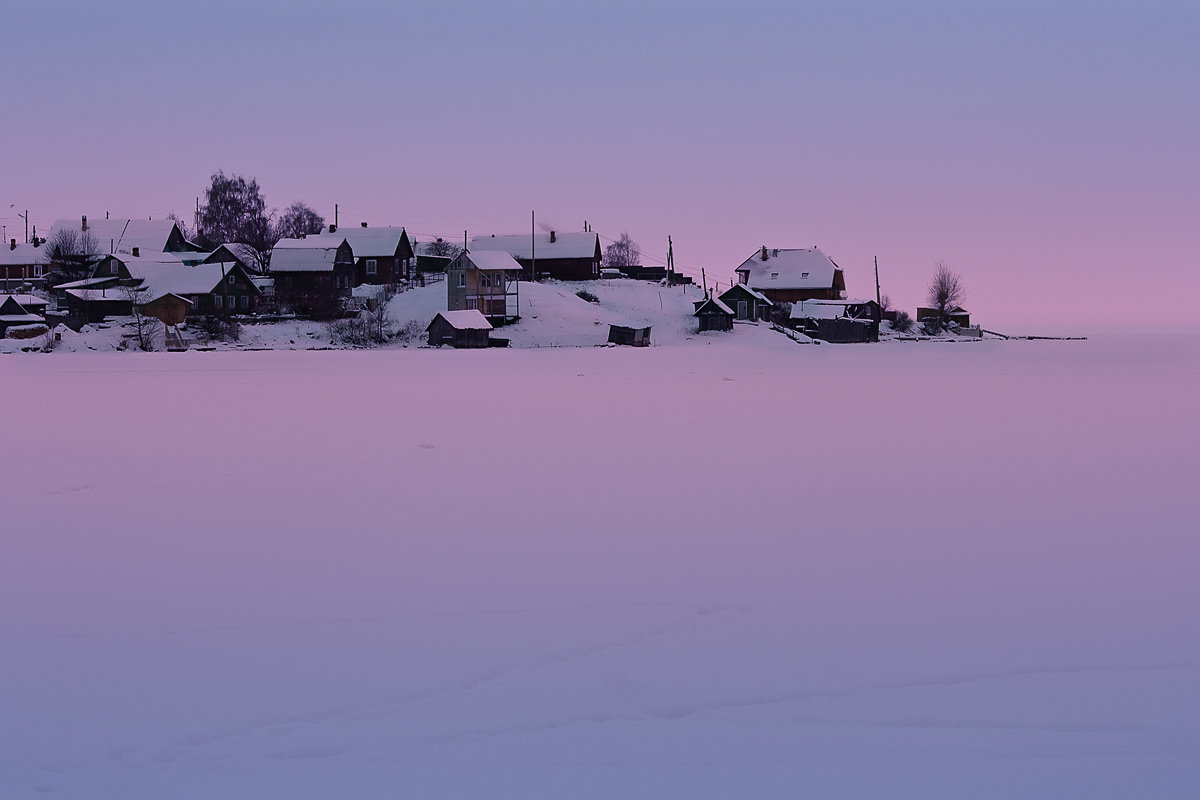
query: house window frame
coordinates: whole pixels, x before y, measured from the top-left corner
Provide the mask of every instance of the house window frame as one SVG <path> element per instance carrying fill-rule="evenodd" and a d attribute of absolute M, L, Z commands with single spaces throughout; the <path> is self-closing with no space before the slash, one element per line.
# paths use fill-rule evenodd
<path fill-rule="evenodd" d="M 465 271 L 458 271 L 457 274 L 456 284 L 456 288 L 462 289 L 466 289 L 466 276 Z"/>
<path fill-rule="evenodd" d="M 218 294 L 213 296 L 213 302 L 214 308 L 219 309 L 223 309 L 223 296 Z"/>
<path fill-rule="evenodd" d="M 367 275 L 378 275 L 378 263 L 376 258 L 368 258 L 364 260 L 365 264 L 365 271 Z"/>

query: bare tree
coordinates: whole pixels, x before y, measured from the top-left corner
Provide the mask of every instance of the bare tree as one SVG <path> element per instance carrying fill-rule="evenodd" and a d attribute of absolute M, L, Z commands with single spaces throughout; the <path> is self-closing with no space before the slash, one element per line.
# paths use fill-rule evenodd
<path fill-rule="evenodd" d="M 181 218 L 174 212 L 170 212 L 167 216 L 167 218 L 175 222 L 185 240 L 190 241 L 192 240 L 192 235 L 185 220 Z"/>
<path fill-rule="evenodd" d="M 605 249 L 602 264 L 606 267 L 625 267 L 641 265 L 641 255 L 640 248 L 637 243 L 633 241 L 628 232 L 623 232 L 616 241 L 608 245 Z"/>
<path fill-rule="evenodd" d="M 426 254 L 430 256 L 455 258 L 462 252 L 462 248 L 454 242 L 445 240 L 440 237 L 435 240 L 424 244 Z"/>
<path fill-rule="evenodd" d="M 257 181 L 237 175 L 226 176 L 221 170 L 211 176 L 211 184 L 205 191 L 205 198 L 197 216 L 197 229 L 213 242 L 226 243 L 238 242 L 248 244 L 261 253 L 268 251 L 276 241 L 271 215 L 268 211 Z"/>
<path fill-rule="evenodd" d="M 275 225 L 275 239 L 288 238 L 299 238 L 303 236 L 319 234 L 325 226 L 325 219 L 308 205 L 302 202 L 298 201 L 291 204 L 279 217 Z"/>
<path fill-rule="evenodd" d="M 930 305 L 936 312 L 936 324 L 943 329 L 948 328 L 950 323 L 950 313 L 965 300 L 966 292 L 960 275 L 951 268 L 945 261 L 939 260 L 936 265 L 935 272 L 928 289 L 928 301 Z"/>
<path fill-rule="evenodd" d="M 55 280 L 47 281 L 53 285 L 89 277 L 95 256 L 99 254 L 100 249 L 90 232 L 71 228 L 56 228 L 44 246 L 46 271 L 57 276 Z"/>
<path fill-rule="evenodd" d="M 144 313 L 141 306 L 149 300 L 149 291 L 140 284 L 136 283 L 123 287 L 123 291 L 131 306 L 131 314 L 134 320 L 136 335 L 136 340 L 139 348 L 144 351 L 152 351 L 156 349 L 155 342 L 161 324 L 156 318 Z"/>

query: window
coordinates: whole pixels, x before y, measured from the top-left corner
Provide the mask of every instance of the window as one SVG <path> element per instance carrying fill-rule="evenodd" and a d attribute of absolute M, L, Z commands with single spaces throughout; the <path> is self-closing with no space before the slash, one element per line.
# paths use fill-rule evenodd
<path fill-rule="evenodd" d="M 243 310 L 249 310 L 249 296 L 243 295 L 240 298 L 240 305 Z"/>
<path fill-rule="evenodd" d="M 468 310 L 473 310 L 477 309 L 477 298 L 471 297 L 473 298 L 467 298 L 466 305 Z"/>
<path fill-rule="evenodd" d="M 776 279 L 780 276 L 778 272 L 774 272 L 772 273 L 771 274 L 771 279 Z"/>
<path fill-rule="evenodd" d="M 457 274 L 457 288 L 465 288 L 466 284 L 465 279 L 465 272 L 459 271 Z"/>
<path fill-rule="evenodd" d="M 233 285 L 236 283 L 236 279 L 235 275 L 231 274 L 230 273 L 227 280 L 228 284 Z"/>
<path fill-rule="evenodd" d="M 213 299 L 214 307 L 220 310 L 223 306 L 223 297 L 220 295 L 215 295 Z"/>
<path fill-rule="evenodd" d="M 811 273 L 807 272 L 803 272 L 801 276 L 802 278 L 803 279 L 807 279 Z"/>
<path fill-rule="evenodd" d="M 481 286 L 489 288 L 491 287 L 491 275 L 488 273 L 482 273 L 481 278 Z"/>
<path fill-rule="evenodd" d="M 39 278 L 43 276 L 43 269 L 42 265 L 38 264 L 34 266 L 33 271 L 33 275 L 35 278 Z"/>
<path fill-rule="evenodd" d="M 377 259 L 366 259 L 365 262 L 366 275 L 377 275 Z"/>

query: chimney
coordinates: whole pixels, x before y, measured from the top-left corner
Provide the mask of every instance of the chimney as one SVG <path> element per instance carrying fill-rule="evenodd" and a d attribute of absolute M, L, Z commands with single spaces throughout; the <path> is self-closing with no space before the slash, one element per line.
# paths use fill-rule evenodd
<path fill-rule="evenodd" d="M 13 238 L 10 241 L 10 250 L 15 250 L 16 246 L 16 240 L 17 239 Z"/>
<path fill-rule="evenodd" d="M 86 232 L 88 229 L 87 218 L 85 214 L 82 218 L 82 231 Z"/>
<path fill-rule="evenodd" d="M 329 233 L 336 233 L 337 227 L 336 225 L 332 224 L 329 227 Z"/>
<path fill-rule="evenodd" d="M 550 238 L 549 240 L 552 244 L 556 242 L 556 233 L 553 229 L 550 232 Z"/>
<path fill-rule="evenodd" d="M 768 251 L 764 244 L 761 253 L 761 260 L 764 261 L 768 260 Z"/>
<path fill-rule="evenodd" d="M 368 223 L 364 221 L 365 222 L 361 222 L 360 224 L 362 228 L 366 228 L 368 227 Z"/>
<path fill-rule="evenodd" d="M 132 249 L 132 256 L 136 258 L 140 256 L 140 247 L 135 245 Z"/>

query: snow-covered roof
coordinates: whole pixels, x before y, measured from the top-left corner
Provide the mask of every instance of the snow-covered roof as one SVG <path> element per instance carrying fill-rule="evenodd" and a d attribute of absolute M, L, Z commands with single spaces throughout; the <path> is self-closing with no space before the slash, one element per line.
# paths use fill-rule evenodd
<path fill-rule="evenodd" d="M 454 328 L 458 330 L 491 330 L 493 327 L 479 310 L 475 309 L 468 310 L 448 311 L 439 312 L 435 317 L 440 316 Z"/>
<path fill-rule="evenodd" d="M 87 233 L 97 251 L 103 253 L 130 254 L 133 247 L 139 247 L 139 254 L 160 253 L 166 250 L 176 224 L 174 220 L 109 219 L 88 217 Z M 82 234 L 82 219 L 60 219 L 52 225 L 49 241 L 53 242 L 56 232 L 60 230 L 72 230 L 77 236 Z"/>
<path fill-rule="evenodd" d="M 194 266 L 159 264 L 137 264 L 131 265 L 127 263 L 131 276 L 142 278 L 141 288 L 146 293 L 139 298 L 140 302 L 147 302 L 168 294 L 184 296 L 210 293 L 214 291 L 229 272 L 229 268 L 220 263 L 204 264 Z"/>
<path fill-rule="evenodd" d="M 854 303 L 850 301 L 840 300 L 806 300 L 793 304 L 789 315 L 790 319 L 835 319 L 846 315 L 847 306 Z"/>
<path fill-rule="evenodd" d="M 12 315 L 0 315 L 0 322 L 8 324 L 39 323 L 44 323 L 45 319 L 39 315 L 33 314 L 14 314 Z"/>
<path fill-rule="evenodd" d="M 723 312 L 730 315 L 735 315 L 735 312 L 727 305 L 717 298 L 710 298 L 698 303 L 695 313 L 696 316 L 707 307 L 711 305 Z"/>
<path fill-rule="evenodd" d="M 36 306 L 44 306 L 49 304 L 48 300 L 32 295 L 22 294 L 12 295 L 0 294 L 0 306 L 11 299 L 23 307 Z"/>
<path fill-rule="evenodd" d="M 93 277 L 65 283 L 59 284 L 55 287 L 55 291 L 62 290 L 84 289 L 99 284 L 115 282 L 119 279 L 114 276 L 103 276 L 99 277 Z"/>
<path fill-rule="evenodd" d="M 335 233 L 330 233 L 327 228 L 321 233 L 299 238 L 284 239 L 275 245 L 276 248 L 292 249 L 309 247 L 336 248 L 344 241 L 349 243 L 355 258 L 383 258 L 394 257 L 405 232 L 404 227 L 384 226 L 375 228 L 351 227 L 338 227 Z"/>
<path fill-rule="evenodd" d="M 554 232 L 555 241 L 551 243 L 551 233 L 545 232 L 536 234 L 536 252 L 534 252 L 534 239 L 528 234 L 488 235 L 472 237 L 469 249 L 473 252 L 487 250 L 501 250 L 518 259 L 528 259 L 534 256 L 547 259 L 594 259 L 599 242 L 597 234 L 588 232 Z"/>
<path fill-rule="evenodd" d="M 202 260 L 216 262 L 226 260 L 226 253 L 248 267 L 254 268 L 258 262 L 258 253 L 250 244 L 236 243 L 225 243 L 221 245 L 211 253 L 205 256 Z"/>
<path fill-rule="evenodd" d="M 760 248 L 735 271 L 748 274 L 747 286 L 753 289 L 810 289 L 831 288 L 834 284 L 835 273 L 839 269 L 835 263 L 815 246 L 810 249 L 782 249 Z M 765 261 L 762 257 L 764 250 L 767 256 Z"/>
<path fill-rule="evenodd" d="M 364 299 L 383 299 L 386 294 L 386 286 L 378 285 L 363 284 L 352 289 L 352 297 Z"/>
<path fill-rule="evenodd" d="M 29 244 L 18 243 L 15 248 L 11 247 L 9 242 L 5 242 L 0 249 L 0 266 L 22 266 L 43 263 L 45 259 L 44 254 L 48 252 L 46 247 Z"/>
<path fill-rule="evenodd" d="M 522 269 L 520 265 L 509 253 L 502 250 L 492 250 L 483 249 L 476 251 L 469 251 L 460 257 L 468 260 L 478 269 L 485 271 L 518 271 Z"/>
<path fill-rule="evenodd" d="M 341 242 L 333 246 L 295 246 L 292 242 L 304 242 L 308 240 L 280 240 L 289 244 L 281 247 L 278 243 L 272 253 L 270 267 L 272 272 L 318 272 L 331 271 L 336 261 L 337 250 Z"/>
<path fill-rule="evenodd" d="M 772 305 L 772 303 L 766 296 L 744 284 L 736 284 L 722 293 L 719 297 L 724 298 L 727 294 L 734 293 L 738 290 L 745 292 L 757 300 L 768 305 Z"/>

